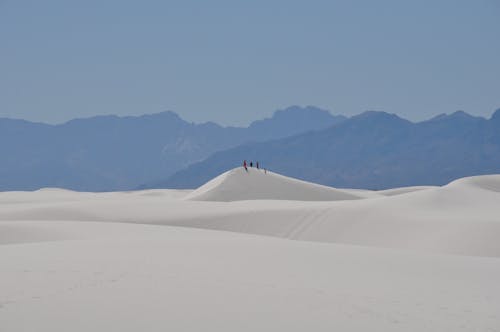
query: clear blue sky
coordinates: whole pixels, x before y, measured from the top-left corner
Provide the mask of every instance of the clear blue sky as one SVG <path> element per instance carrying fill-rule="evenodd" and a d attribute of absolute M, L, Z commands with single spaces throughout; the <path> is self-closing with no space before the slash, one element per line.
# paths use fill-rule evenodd
<path fill-rule="evenodd" d="M 132 115 L 172 110 L 188 120 L 198 122 L 211 120 L 224 124 L 240 125 L 270 115 L 274 110 L 291 105 L 314 105 L 350 116 L 366 110 L 379 110 L 396 113 L 411 120 L 421 120 L 439 113 L 461 110 L 489 117 L 500 105 L 500 0 L 437 1 L 236 1 L 105 1 L 51 1 L 0 0 L 0 117 L 10 117 L 55 123 L 73 118 L 104 114 Z"/>

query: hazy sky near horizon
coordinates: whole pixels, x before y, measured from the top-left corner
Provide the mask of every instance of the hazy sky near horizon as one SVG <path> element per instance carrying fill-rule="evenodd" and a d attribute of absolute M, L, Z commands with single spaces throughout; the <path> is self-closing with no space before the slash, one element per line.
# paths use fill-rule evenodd
<path fill-rule="evenodd" d="M 222 124 L 243 125 L 291 105 L 313 105 L 346 115 L 354 115 L 366 110 L 379 110 L 395 113 L 412 120 L 422 120 L 437 114 L 463 110 L 469 113 L 489 117 L 500 105 L 500 0 L 450 1 L 280 1 L 265 0 L 245 1 L 120 1 L 52 1 L 0 0 L 0 116 L 55 123 L 74 118 L 102 114 L 135 115 L 171 110 L 188 120 L 198 122 L 211 120 Z"/>

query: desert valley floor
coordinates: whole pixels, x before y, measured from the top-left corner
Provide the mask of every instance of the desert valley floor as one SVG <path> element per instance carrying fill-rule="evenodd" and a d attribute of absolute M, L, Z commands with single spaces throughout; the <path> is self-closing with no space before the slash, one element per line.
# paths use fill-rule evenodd
<path fill-rule="evenodd" d="M 105 193 L 85 193 L 56 189 L 44 189 L 33 192 L 0 192 L 0 331 L 359 331 L 500 331 L 500 175 L 487 175 L 460 179 L 442 187 L 416 187 L 377 191 L 330 188 L 293 179 L 262 170 L 238 168 L 225 173 L 196 190 L 157 190 Z"/>

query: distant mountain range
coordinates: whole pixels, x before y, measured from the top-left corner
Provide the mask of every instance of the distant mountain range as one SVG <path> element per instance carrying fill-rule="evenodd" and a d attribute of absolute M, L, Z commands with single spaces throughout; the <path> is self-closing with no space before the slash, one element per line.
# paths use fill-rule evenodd
<path fill-rule="evenodd" d="M 193 124 L 185 121 L 173 112 L 165 112 L 157 114 L 134 117 L 101 116 L 84 119 L 76 119 L 60 125 L 51 125 L 11 119 L 0 119 L 0 190 L 30 190 L 46 187 L 58 187 L 76 190 L 97 191 L 128 190 L 145 183 L 153 183 L 159 179 L 166 178 L 191 164 L 204 160 L 215 152 L 227 149 L 251 142 L 259 142 L 286 137 L 313 130 L 323 129 L 346 120 L 344 116 L 335 116 L 326 111 L 311 106 L 303 108 L 295 106 L 279 111 L 270 118 L 254 122 L 248 127 L 223 127 L 214 123 Z"/>
<path fill-rule="evenodd" d="M 382 112 L 367 112 L 330 126 L 326 129 L 300 134 L 290 137 L 263 142 L 248 143 L 223 151 L 215 153 L 205 160 L 191 165 L 165 180 L 144 186 L 150 188 L 195 188 L 221 173 L 240 164 L 244 159 L 248 160 L 259 161 L 262 166 L 279 173 L 317 183 L 339 187 L 378 189 L 417 185 L 442 185 L 460 177 L 485 174 L 500 173 L 500 110 L 497 110 L 489 120 L 459 111 L 449 115 L 443 114 L 427 121 L 413 123 L 395 115 Z"/>

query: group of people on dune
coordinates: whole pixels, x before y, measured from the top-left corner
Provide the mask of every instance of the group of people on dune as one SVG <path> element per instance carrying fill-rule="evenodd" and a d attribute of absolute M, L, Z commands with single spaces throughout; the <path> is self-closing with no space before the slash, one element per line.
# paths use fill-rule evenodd
<path fill-rule="evenodd" d="M 254 164 L 251 160 L 249 164 L 248 165 L 246 159 L 245 161 L 244 159 L 243 164 L 243 166 L 246 171 L 248 172 L 248 166 L 251 168 L 253 168 Z M 260 169 L 259 163 L 258 160 L 255 164 L 256 168 L 259 169 Z M 264 172 L 267 173 L 267 171 L 264 167 Z"/>

